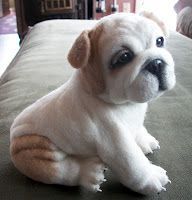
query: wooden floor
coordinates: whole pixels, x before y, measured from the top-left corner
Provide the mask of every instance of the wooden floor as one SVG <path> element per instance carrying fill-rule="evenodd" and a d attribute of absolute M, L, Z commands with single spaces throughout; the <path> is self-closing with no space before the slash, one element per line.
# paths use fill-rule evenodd
<path fill-rule="evenodd" d="M 18 51 L 19 49 L 19 39 L 17 34 L 5 34 L 7 35 L 0 34 L 0 77 L 6 69 L 7 67 L 10 63 Z"/>

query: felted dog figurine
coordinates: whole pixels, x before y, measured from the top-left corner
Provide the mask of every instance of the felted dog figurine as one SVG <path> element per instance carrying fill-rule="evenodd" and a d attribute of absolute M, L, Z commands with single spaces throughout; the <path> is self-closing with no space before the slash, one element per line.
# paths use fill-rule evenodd
<path fill-rule="evenodd" d="M 10 150 L 13 164 L 25 175 L 35 180 L 50 184 L 60 184 L 72 186 L 81 185 L 92 191 L 101 191 L 100 184 L 105 181 L 104 175 L 105 165 L 112 170 L 123 184 L 133 190 L 144 194 L 157 193 L 165 189 L 164 187 L 169 181 L 166 171 L 160 167 L 152 164 L 144 155 L 160 147 L 158 141 L 148 133 L 143 124 L 148 102 L 156 98 L 175 85 L 174 62 L 169 52 L 163 48 L 165 37 L 165 28 L 162 23 L 146 13 L 146 17 L 133 14 L 125 14 L 121 13 L 105 17 L 91 30 L 86 30 L 82 32 L 73 45 L 68 56 L 69 63 L 77 69 L 69 81 L 57 89 L 28 107 L 16 118 L 11 127 Z"/>

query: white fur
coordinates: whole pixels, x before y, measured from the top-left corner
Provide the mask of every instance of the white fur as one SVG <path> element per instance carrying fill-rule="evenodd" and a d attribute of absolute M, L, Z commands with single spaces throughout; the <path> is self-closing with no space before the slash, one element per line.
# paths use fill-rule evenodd
<path fill-rule="evenodd" d="M 103 172 L 105 164 L 114 172 L 122 183 L 133 190 L 145 194 L 149 194 L 155 192 L 160 192 L 169 181 L 165 171 L 161 168 L 152 164 L 144 155 L 160 148 L 158 141 L 147 132 L 143 125 L 145 115 L 147 107 L 147 102 L 157 97 L 162 93 L 157 90 L 157 80 L 151 75 L 146 76 L 140 73 L 144 63 L 149 58 L 163 58 L 167 63 L 166 73 L 169 90 L 175 85 L 174 66 L 171 55 L 164 49 L 156 48 L 155 43 L 156 37 L 161 36 L 163 34 L 160 28 L 154 22 L 139 16 L 123 14 L 117 14 L 103 19 L 100 23 L 104 23 L 104 33 L 101 35 L 99 43 L 102 53 L 102 62 L 105 67 L 103 70 L 106 87 L 105 92 L 96 97 L 87 93 L 81 84 L 80 71 L 76 70 L 70 80 L 59 88 L 39 100 L 24 110 L 15 120 L 11 128 L 11 142 L 15 137 L 35 133 L 47 137 L 63 151 L 67 155 L 72 155 L 81 160 L 81 157 L 88 158 L 88 162 L 82 162 L 81 169 L 80 180 L 78 184 L 82 185 L 91 190 L 100 191 L 100 184 L 105 181 Z M 115 76 L 111 76 L 108 66 L 109 59 L 122 45 L 127 45 L 134 50 L 137 57 L 134 61 L 121 69 Z M 63 169 L 61 164 L 59 169 L 60 173 L 68 168 Z M 69 183 L 65 181 L 66 186 Z"/>

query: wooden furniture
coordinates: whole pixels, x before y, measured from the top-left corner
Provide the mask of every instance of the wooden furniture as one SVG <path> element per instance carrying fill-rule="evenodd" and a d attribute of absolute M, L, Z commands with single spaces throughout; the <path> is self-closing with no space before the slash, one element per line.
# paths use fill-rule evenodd
<path fill-rule="evenodd" d="M 115 12 L 136 12 L 137 8 L 137 4 L 142 0 L 32 0 L 28 1 L 24 0 L 15 0 L 16 13 L 17 17 L 17 24 L 18 32 L 21 42 L 27 31 L 29 26 L 32 26 L 37 23 L 45 20 L 54 19 L 99 19 L 104 16 L 108 15 Z M 98 9 L 98 6 L 101 2 L 105 7 L 105 11 Z"/>
<path fill-rule="evenodd" d="M 32 0 L 28 1 L 24 0 L 15 0 L 15 4 L 17 20 L 17 27 L 19 36 L 21 40 L 22 41 L 28 30 L 28 27 L 45 20 L 54 19 L 88 19 L 88 0 Z"/>
<path fill-rule="evenodd" d="M 17 28 L 18 34 L 21 41 L 22 41 L 28 29 L 28 26 L 26 20 L 24 8 L 24 2 L 21 0 L 15 0 L 15 8 L 16 12 Z"/>
<path fill-rule="evenodd" d="M 9 5 L 9 1 L 7 0 L 2 0 L 2 12 L 3 16 L 10 14 L 10 12 L 9 7 L 10 9 Z"/>
<path fill-rule="evenodd" d="M 94 0 L 93 3 L 93 18 L 95 19 L 99 19 L 104 16 L 117 12 L 135 12 L 136 10 L 136 0 L 102 0 Z"/>

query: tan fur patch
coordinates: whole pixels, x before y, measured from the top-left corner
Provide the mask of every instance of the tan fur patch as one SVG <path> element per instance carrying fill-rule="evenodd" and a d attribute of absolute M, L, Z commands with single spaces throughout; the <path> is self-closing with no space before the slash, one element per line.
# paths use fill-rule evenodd
<path fill-rule="evenodd" d="M 70 51 L 69 52 L 68 56 L 68 60 L 73 67 L 76 68 L 85 67 L 83 66 L 87 65 L 90 54 L 90 41 L 88 35 L 88 31 L 86 30 L 85 29 L 75 41 Z"/>
<path fill-rule="evenodd" d="M 89 59 L 86 67 L 85 67 L 79 70 L 81 70 L 82 79 L 84 83 L 84 86 L 93 94 L 98 94 L 102 93 L 105 89 L 105 84 L 103 74 L 103 66 L 102 66 L 100 49 L 103 47 L 99 46 L 99 39 L 101 35 L 103 32 L 103 25 L 101 24 L 94 29 L 89 32 L 89 37 L 91 46 Z"/>
<path fill-rule="evenodd" d="M 22 136 L 14 139 L 11 142 L 10 148 L 11 158 L 13 162 L 17 169 L 19 169 L 22 173 L 31 178 L 37 181 L 40 181 L 46 183 L 54 183 L 54 181 L 57 176 L 57 171 L 56 164 L 58 161 L 58 156 L 56 156 L 59 151 L 58 149 L 48 138 L 40 136 L 33 134 L 35 135 Z"/>

